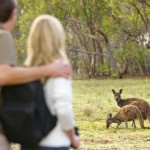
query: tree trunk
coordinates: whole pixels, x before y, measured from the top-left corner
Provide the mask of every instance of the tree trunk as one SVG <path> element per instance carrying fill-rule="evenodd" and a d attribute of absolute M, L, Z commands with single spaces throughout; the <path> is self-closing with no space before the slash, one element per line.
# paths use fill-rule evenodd
<path fill-rule="evenodd" d="M 109 43 L 109 41 L 105 33 L 100 29 L 98 29 L 97 32 L 101 34 L 99 35 L 102 35 L 104 39 L 105 43 L 105 46 L 107 50 L 110 61 L 110 64 L 114 73 L 117 73 L 119 76 L 119 71 L 117 66 L 116 61 L 112 53 L 112 51 L 111 47 Z"/>

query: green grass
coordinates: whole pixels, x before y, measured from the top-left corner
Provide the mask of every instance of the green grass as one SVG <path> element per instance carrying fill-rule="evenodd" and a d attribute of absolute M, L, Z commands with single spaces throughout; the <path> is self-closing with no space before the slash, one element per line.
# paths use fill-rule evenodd
<path fill-rule="evenodd" d="M 136 97 L 145 99 L 150 102 L 150 79 L 124 79 L 120 80 L 73 80 L 73 88 L 74 100 L 73 105 L 75 114 L 76 124 L 80 129 L 81 139 L 81 145 L 80 150 L 150 150 L 150 129 L 141 129 L 137 120 L 136 122 L 137 128 L 133 130 L 129 121 L 129 128 L 126 130 L 123 122 L 117 130 L 115 124 L 112 124 L 110 128 L 106 130 L 106 125 L 105 121 L 106 121 L 107 114 L 111 112 L 115 114 L 119 108 L 118 108 L 116 104 L 112 93 L 112 89 L 115 89 L 117 91 L 122 88 L 123 90 L 122 94 L 122 98 Z M 145 126 L 150 128 L 150 124 L 145 120 Z"/>
<path fill-rule="evenodd" d="M 122 88 L 123 90 L 122 94 L 122 98 L 136 97 L 145 99 L 150 102 L 150 79 L 124 79 L 120 80 L 73 80 L 73 91 L 74 99 L 73 106 L 75 114 L 76 124 L 80 128 L 81 144 L 80 150 L 150 150 L 150 129 L 141 129 L 137 120 L 136 122 L 137 128 L 135 129 L 131 127 L 131 123 L 129 123 L 129 128 L 126 130 L 123 122 L 117 130 L 115 124 L 112 124 L 110 128 L 106 130 L 106 125 L 105 121 L 106 121 L 107 114 L 111 112 L 115 114 L 119 108 L 118 108 L 116 104 L 112 93 L 112 89 L 115 89 L 117 91 Z M 12 150 L 17 150 L 19 149 L 18 145 L 12 145 Z M 150 128 L 150 124 L 145 120 L 145 126 Z"/>

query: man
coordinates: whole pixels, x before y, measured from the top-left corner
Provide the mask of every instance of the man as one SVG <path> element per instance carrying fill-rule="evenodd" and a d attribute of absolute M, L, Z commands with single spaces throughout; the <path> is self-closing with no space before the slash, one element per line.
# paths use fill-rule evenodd
<path fill-rule="evenodd" d="M 16 65 L 16 54 L 14 42 L 11 33 L 15 27 L 15 23 L 17 14 L 17 5 L 15 0 L 0 0 L 0 86 L 6 85 L 10 85 L 14 84 L 23 83 L 41 78 L 41 77 L 50 76 L 54 76 L 54 77 L 58 76 L 69 77 L 71 74 L 71 67 L 67 64 L 61 60 L 57 60 L 51 64 L 45 65 L 46 66 L 34 67 L 27 68 L 19 67 L 11 67 L 15 65 Z M 2 128 L 0 123 L 0 150 L 9 150 L 9 143 L 4 136 Z M 0 102 L 2 102 L 2 100 L 0 97 Z"/>
<path fill-rule="evenodd" d="M 21 83 L 33 80 L 40 78 L 44 76 L 62 76 L 67 77 L 71 75 L 71 67 L 60 60 L 56 61 L 53 63 L 45 66 L 30 68 L 12 67 L 7 64 L 15 65 L 16 63 L 16 56 L 15 48 L 11 33 L 10 32 L 14 30 L 17 13 L 17 5 L 15 0 L 0 0 L 0 85 Z"/>

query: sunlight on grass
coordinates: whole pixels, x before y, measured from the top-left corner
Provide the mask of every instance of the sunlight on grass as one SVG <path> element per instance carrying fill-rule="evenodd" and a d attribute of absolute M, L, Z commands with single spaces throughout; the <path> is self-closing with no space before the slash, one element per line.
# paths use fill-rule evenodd
<path fill-rule="evenodd" d="M 124 79 L 120 80 L 77 80 L 73 81 L 73 92 L 74 96 L 73 107 L 75 113 L 76 125 L 80 130 L 81 141 L 81 145 L 80 150 L 149 150 L 150 148 L 150 125 L 148 121 L 145 121 L 145 126 L 149 128 L 141 129 L 138 121 L 136 120 L 137 129 L 131 128 L 131 122 L 129 122 L 129 128 L 125 130 L 125 125 L 123 122 L 117 130 L 116 128 L 116 124 L 112 124 L 109 129 L 106 129 L 106 122 L 107 114 L 111 112 L 114 115 L 119 109 L 116 104 L 112 93 L 112 89 L 115 89 L 117 92 L 119 89 L 123 89 L 122 98 L 136 97 L 145 99 L 150 102 L 150 79 Z M 15 146 L 13 150 L 18 150 Z"/>
<path fill-rule="evenodd" d="M 116 104 L 112 93 L 112 89 L 115 89 L 117 92 L 119 89 L 123 89 L 122 98 L 136 97 L 145 99 L 150 102 L 150 79 L 124 79 L 120 80 L 77 80 L 73 81 L 74 107 L 75 114 L 76 124 L 80 129 L 81 139 L 82 141 L 80 150 L 150 150 L 150 129 L 141 129 L 138 121 L 136 120 L 137 129 L 133 129 L 129 121 L 129 128 L 125 130 L 125 125 L 123 122 L 117 130 L 116 125 L 112 124 L 110 128 L 106 130 L 106 120 L 107 114 L 111 112 L 114 115 L 119 109 Z M 149 121 L 145 121 L 145 126 L 150 127 Z"/>

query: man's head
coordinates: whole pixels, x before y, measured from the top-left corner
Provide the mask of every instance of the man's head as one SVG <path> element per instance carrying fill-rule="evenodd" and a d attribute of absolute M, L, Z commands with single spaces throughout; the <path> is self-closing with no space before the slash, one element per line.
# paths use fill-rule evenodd
<path fill-rule="evenodd" d="M 16 18 L 17 14 L 17 8 L 16 10 L 17 5 L 17 1 L 15 0 L 0 0 L 0 27 L 6 29 L 4 30 L 12 31 L 15 25 Z"/>

